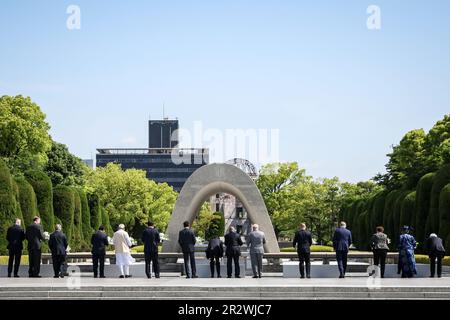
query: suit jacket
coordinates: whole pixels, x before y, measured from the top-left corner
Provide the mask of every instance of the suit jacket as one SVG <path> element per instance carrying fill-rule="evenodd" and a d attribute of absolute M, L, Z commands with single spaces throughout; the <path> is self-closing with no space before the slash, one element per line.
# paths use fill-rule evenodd
<path fill-rule="evenodd" d="M 49 247 L 51 251 L 52 255 L 66 255 L 66 251 L 68 244 L 67 239 L 63 232 L 61 231 L 54 231 L 50 236 L 49 243 Z"/>
<path fill-rule="evenodd" d="M 427 253 L 437 255 L 442 254 L 440 255 L 445 254 L 445 248 L 444 248 L 442 239 L 438 237 L 431 237 L 427 239 L 426 245 Z"/>
<path fill-rule="evenodd" d="M 108 240 L 108 236 L 103 232 L 99 230 L 92 235 L 91 240 L 92 248 L 91 253 L 97 255 L 101 256 L 106 254 L 106 248 L 109 244 Z"/>
<path fill-rule="evenodd" d="M 14 225 L 10 227 L 7 229 L 6 239 L 8 242 L 7 249 L 8 249 L 15 252 L 24 250 L 23 249 L 23 241 L 25 238 L 25 233 L 23 229 L 19 226 L 18 225 Z"/>
<path fill-rule="evenodd" d="M 250 246 L 250 253 L 264 253 L 264 249 L 263 245 L 266 243 L 265 236 L 264 232 L 258 230 L 258 231 L 251 231 L 247 237 L 247 246 Z"/>
<path fill-rule="evenodd" d="M 195 251 L 194 247 L 196 242 L 195 234 L 192 230 L 188 228 L 185 228 L 179 232 L 179 237 L 178 242 L 181 247 L 183 253 L 190 253 Z"/>
<path fill-rule="evenodd" d="M 297 251 L 303 253 L 310 253 L 310 248 L 312 244 L 312 237 L 310 232 L 306 230 L 300 230 L 295 233 L 295 234 L 293 242 L 293 248 L 297 247 Z"/>
<path fill-rule="evenodd" d="M 225 235 L 225 237 L 226 255 L 229 256 L 240 255 L 241 253 L 240 248 L 243 244 L 240 234 L 236 232 L 230 232 Z"/>
<path fill-rule="evenodd" d="M 44 240 L 44 235 L 42 226 L 34 223 L 33 223 L 27 227 L 25 235 L 28 242 L 28 250 L 40 250 L 41 248 L 41 241 Z"/>
<path fill-rule="evenodd" d="M 214 238 L 209 241 L 208 246 L 206 250 L 206 256 L 208 259 L 214 257 L 223 257 L 224 251 L 223 246 L 223 242 L 218 238 Z"/>
<path fill-rule="evenodd" d="M 144 251 L 146 254 L 157 253 L 158 251 L 158 245 L 160 242 L 160 238 L 159 231 L 155 228 L 151 228 L 149 227 L 144 230 L 141 239 L 144 244 Z"/>
<path fill-rule="evenodd" d="M 339 251 L 348 252 L 350 247 L 352 243 L 352 236 L 351 231 L 345 228 L 337 228 L 334 233 L 333 238 L 333 246 L 335 251 Z"/>

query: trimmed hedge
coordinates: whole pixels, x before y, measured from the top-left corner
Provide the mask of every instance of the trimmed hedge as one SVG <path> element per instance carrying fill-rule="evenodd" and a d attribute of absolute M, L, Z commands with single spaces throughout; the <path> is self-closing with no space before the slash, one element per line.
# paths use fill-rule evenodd
<path fill-rule="evenodd" d="M 392 190 L 386 197 L 385 206 L 383 214 L 383 222 L 385 230 L 385 232 L 393 242 L 394 238 L 395 240 L 395 236 L 394 229 L 395 231 L 394 216 L 394 209 L 395 203 L 397 199 L 401 194 L 402 190 Z M 394 247 L 394 243 L 390 246 Z"/>
<path fill-rule="evenodd" d="M 19 188 L 13 177 L 12 179 L 12 183 L 13 191 L 15 202 L 15 214 L 16 218 L 20 218 L 23 223 L 23 216 L 22 211 L 20 206 L 19 195 Z"/>
<path fill-rule="evenodd" d="M 428 173 L 423 176 L 419 181 L 416 190 L 415 219 L 415 232 L 417 239 L 421 240 L 418 246 L 418 251 L 423 253 L 424 249 L 423 244 L 426 237 L 426 228 L 428 216 L 430 205 L 430 201 L 431 191 L 435 177 L 435 173 Z"/>
<path fill-rule="evenodd" d="M 400 226 L 402 226 L 406 225 L 411 226 L 415 229 L 415 215 L 414 217 L 415 212 L 416 196 L 416 191 L 415 191 L 408 193 L 406 197 L 404 198 L 402 203 L 401 205 Z"/>
<path fill-rule="evenodd" d="M 101 205 L 102 221 L 103 226 L 104 224 L 106 234 L 110 236 L 114 235 L 114 231 L 111 225 L 110 221 L 109 216 L 106 210 Z"/>
<path fill-rule="evenodd" d="M 72 243 L 72 236 L 74 217 L 75 204 L 74 203 L 74 193 L 72 189 L 67 186 L 59 185 L 54 188 L 53 193 L 53 202 L 55 213 L 55 219 L 61 223 L 63 230 L 70 244 Z"/>
<path fill-rule="evenodd" d="M 25 172 L 25 177 L 32 186 L 36 195 L 38 212 L 41 219 L 41 223 L 45 231 L 50 232 L 54 230 L 54 225 L 53 194 L 52 184 L 50 179 L 44 172 L 35 170 Z"/>
<path fill-rule="evenodd" d="M 398 246 L 398 242 L 399 242 L 401 226 L 400 222 L 402 205 L 404 200 L 409 193 L 411 193 L 411 191 L 409 191 L 401 190 L 395 201 L 394 205 L 393 216 L 393 228 L 390 232 L 393 237 L 392 239 L 391 237 L 392 243 L 392 247 L 395 248 Z"/>
<path fill-rule="evenodd" d="M 448 254 L 450 251 L 450 245 L 449 241 L 450 231 L 450 182 L 442 189 L 440 195 L 439 204 L 440 224 L 439 235 L 445 242 L 445 247 Z"/>
<path fill-rule="evenodd" d="M 430 200 L 430 206 L 428 219 L 427 224 L 426 236 L 432 233 L 439 233 L 439 222 L 440 217 L 439 212 L 439 198 L 441 190 L 450 182 L 450 163 L 441 167 L 436 173 L 431 191 Z"/>
<path fill-rule="evenodd" d="M 91 218 L 90 213 L 88 202 L 86 194 L 83 190 L 79 189 L 77 189 L 79 197 L 80 197 L 81 204 L 82 218 L 82 235 L 85 243 L 90 243 L 90 239 L 92 235 L 92 229 L 90 221 Z"/>
<path fill-rule="evenodd" d="M 16 217 L 18 204 L 17 204 L 15 196 L 15 192 L 13 184 L 13 179 L 10 173 L 10 170 L 2 159 L 0 159 L 0 254 L 7 254 L 7 244 L 6 237 L 7 229 L 13 224 Z"/>
<path fill-rule="evenodd" d="M 97 195 L 95 194 L 88 194 L 87 197 L 89 206 L 90 214 L 90 224 L 94 231 L 99 229 L 98 228 L 102 225 L 102 209 L 100 201 Z"/>
<path fill-rule="evenodd" d="M 30 183 L 23 176 L 14 177 L 17 184 L 19 192 L 19 203 L 21 208 L 23 219 L 23 225 L 26 226 L 30 225 L 34 216 L 38 215 L 37 202 L 35 193 Z"/>
<path fill-rule="evenodd" d="M 76 251 L 76 250 L 80 250 L 83 246 L 82 219 L 82 210 L 80 197 L 78 193 L 78 189 L 74 187 L 71 187 L 73 193 L 74 209 L 74 217 L 72 229 L 72 234 L 71 241 L 73 245 L 72 244 L 72 249 Z"/>
<path fill-rule="evenodd" d="M 384 191 L 379 193 L 375 196 L 374 202 L 372 207 L 371 218 L 371 226 L 370 230 L 375 233 L 375 228 L 378 226 L 382 226 L 383 224 L 383 215 L 386 197 L 388 193 Z"/>

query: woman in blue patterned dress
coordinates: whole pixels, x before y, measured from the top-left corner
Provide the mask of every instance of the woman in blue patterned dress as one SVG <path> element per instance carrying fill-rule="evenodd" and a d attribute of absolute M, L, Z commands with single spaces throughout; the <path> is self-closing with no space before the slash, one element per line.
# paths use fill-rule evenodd
<path fill-rule="evenodd" d="M 402 278 L 410 278 L 417 274 L 416 268 L 416 264 L 415 260 L 414 251 L 417 245 L 415 238 L 409 234 L 411 229 L 407 226 L 402 227 L 402 234 L 400 237 L 398 249 L 399 249 L 399 274 L 401 273 Z"/>

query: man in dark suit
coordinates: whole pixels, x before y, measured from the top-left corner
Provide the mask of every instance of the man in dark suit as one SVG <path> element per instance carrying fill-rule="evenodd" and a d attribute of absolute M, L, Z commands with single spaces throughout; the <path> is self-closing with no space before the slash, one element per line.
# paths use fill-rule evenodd
<path fill-rule="evenodd" d="M 54 232 L 50 235 L 49 243 L 49 247 L 51 251 L 52 256 L 52 260 L 54 272 L 54 278 L 63 278 L 64 276 L 62 272 L 61 268 L 65 261 L 66 256 L 66 252 L 68 244 L 67 239 L 63 232 L 62 233 L 62 228 L 60 224 L 57 224 Z"/>
<path fill-rule="evenodd" d="M 14 277 L 18 278 L 20 276 L 18 275 L 20 264 L 23 247 L 23 241 L 25 238 L 25 233 L 21 226 L 21 219 L 16 219 L 14 225 L 8 228 L 6 238 L 8 242 L 7 249 L 9 250 L 8 273 L 8 277 L 11 277 L 13 270 L 13 264 L 14 266 Z"/>
<path fill-rule="evenodd" d="M 190 224 L 187 220 L 183 223 L 184 229 L 179 232 L 179 237 L 178 242 L 181 247 L 183 254 L 185 270 L 187 278 L 191 278 L 191 271 L 189 268 L 189 262 L 192 270 L 192 278 L 199 278 L 196 274 L 195 255 L 195 247 L 196 240 L 194 232 L 190 228 Z"/>
<path fill-rule="evenodd" d="M 312 237 L 310 232 L 306 230 L 306 226 L 303 222 L 299 227 L 299 230 L 295 234 L 293 242 L 293 247 L 298 249 L 297 250 L 299 261 L 299 267 L 301 278 L 304 279 L 305 277 L 305 263 L 306 265 L 306 277 L 310 279 L 310 270 L 311 266 L 310 261 L 310 248 L 312 244 Z"/>
<path fill-rule="evenodd" d="M 43 229 L 40 223 L 42 221 L 37 216 L 33 218 L 33 223 L 27 227 L 26 232 L 26 238 L 28 242 L 29 262 L 29 277 L 41 278 L 40 274 L 39 276 L 40 271 L 41 255 L 41 243 L 44 239 L 44 234 Z"/>
<path fill-rule="evenodd" d="M 91 238 L 92 250 L 91 249 L 93 264 L 93 268 L 94 278 L 98 278 L 98 270 L 100 278 L 105 278 L 104 271 L 105 258 L 106 252 L 106 248 L 109 244 L 107 235 L 106 235 L 104 226 L 100 226 L 98 231 L 93 234 Z"/>
<path fill-rule="evenodd" d="M 240 236 L 236 231 L 235 227 L 230 227 L 228 232 L 225 236 L 225 243 L 226 249 L 225 253 L 227 257 L 227 277 L 230 278 L 232 277 L 232 266 L 233 260 L 235 267 L 235 277 L 240 279 L 240 273 L 239 258 L 241 254 L 240 247 L 244 244 Z"/>
<path fill-rule="evenodd" d="M 346 223 L 341 221 L 340 227 L 335 230 L 333 237 L 333 246 L 336 253 L 336 257 L 340 274 L 339 278 L 345 278 L 345 275 L 347 267 L 347 259 L 349 248 L 352 243 L 352 235 L 350 231 L 346 229 Z"/>
<path fill-rule="evenodd" d="M 151 263 L 153 264 L 153 268 L 156 278 L 160 278 L 160 273 L 158 257 L 158 245 L 160 242 L 160 238 L 159 231 L 154 227 L 154 223 L 152 221 L 148 221 L 148 227 L 144 231 L 141 239 L 144 244 L 145 264 L 145 270 L 146 274 L 149 279 L 151 278 Z"/>
<path fill-rule="evenodd" d="M 206 255 L 207 259 L 210 259 L 210 264 L 211 278 L 214 278 L 214 267 L 216 267 L 217 273 L 217 277 L 221 279 L 220 268 L 220 260 L 223 256 L 224 251 L 223 248 L 223 243 L 220 239 L 218 235 L 209 240 L 208 246 L 206 250 Z"/>
<path fill-rule="evenodd" d="M 445 250 L 442 239 L 437 236 L 436 234 L 432 233 L 426 242 L 426 247 L 430 260 L 430 277 L 434 278 L 436 271 L 436 260 L 437 262 L 437 274 L 438 278 L 441 278 L 442 272 L 442 260 L 445 255 Z"/>

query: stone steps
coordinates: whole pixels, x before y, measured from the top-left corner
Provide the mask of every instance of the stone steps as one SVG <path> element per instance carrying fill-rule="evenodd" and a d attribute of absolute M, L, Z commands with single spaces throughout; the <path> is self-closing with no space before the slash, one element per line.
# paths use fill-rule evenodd
<path fill-rule="evenodd" d="M 211 299 L 215 300 L 236 299 L 450 299 L 450 287 L 385 287 L 378 289 L 371 289 L 364 287 L 307 286 L 285 287 L 278 286 L 272 287 L 226 287 L 178 286 L 100 286 L 84 287 L 79 290 L 71 290 L 66 287 L 0 287 L 0 299 L 48 299 L 52 300 L 65 299 L 150 299 Z"/>

